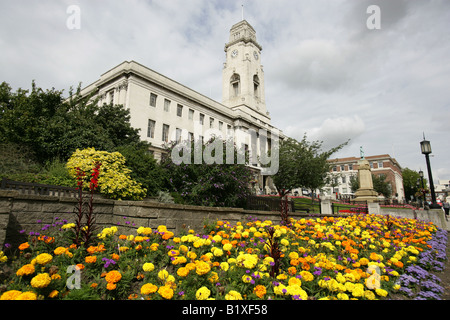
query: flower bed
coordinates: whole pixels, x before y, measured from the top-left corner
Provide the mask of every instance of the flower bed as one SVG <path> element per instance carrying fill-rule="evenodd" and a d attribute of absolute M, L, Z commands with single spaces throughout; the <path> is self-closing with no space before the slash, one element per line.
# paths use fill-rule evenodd
<path fill-rule="evenodd" d="M 31 233 L 28 241 L 17 248 L 16 255 L 7 257 L 0 252 L 0 268 L 4 271 L 0 294 L 2 299 L 130 299 L 160 300 L 165 299 L 198 300 L 211 299 L 344 299 L 438 299 L 443 290 L 437 278 L 429 271 L 441 271 L 446 258 L 445 251 L 447 232 L 439 229 L 433 224 L 417 220 L 373 215 L 353 215 L 346 217 L 329 217 L 292 220 L 291 227 L 275 225 L 270 221 L 247 220 L 232 226 L 225 220 L 205 227 L 201 234 L 189 229 L 185 234 L 176 235 L 163 226 L 154 229 L 141 227 L 130 234 L 121 234 L 117 227 L 105 228 L 98 234 L 94 243 L 87 247 L 74 245 L 71 241 L 73 224 L 57 219 L 51 226 L 45 225 L 40 232 Z"/>

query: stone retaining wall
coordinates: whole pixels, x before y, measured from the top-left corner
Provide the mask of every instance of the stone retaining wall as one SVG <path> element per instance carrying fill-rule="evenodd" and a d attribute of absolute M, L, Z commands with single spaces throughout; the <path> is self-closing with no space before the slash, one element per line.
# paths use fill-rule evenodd
<path fill-rule="evenodd" d="M 178 235 L 182 230 L 195 229 L 198 233 L 202 231 L 205 222 L 209 221 L 226 220 L 232 223 L 244 220 L 250 216 L 256 217 L 261 220 L 267 219 L 276 222 L 280 222 L 279 212 L 253 211 L 236 208 L 218 208 L 161 203 L 152 201 L 119 201 L 97 198 L 94 201 L 94 211 L 96 215 L 96 220 L 100 228 L 118 225 L 121 232 L 127 232 L 131 228 L 137 228 L 141 226 L 155 228 L 159 225 L 166 225 L 168 229 Z M 24 241 L 27 234 L 32 231 L 37 233 L 45 225 L 64 219 L 69 222 L 75 222 L 74 209 L 78 199 L 72 198 L 49 196 L 23 195 L 16 191 L 0 190 L 0 251 L 4 243 L 18 244 Z M 291 217 L 300 218 L 308 215 L 300 213 L 292 213 Z M 19 232 L 25 230 L 24 234 Z"/>

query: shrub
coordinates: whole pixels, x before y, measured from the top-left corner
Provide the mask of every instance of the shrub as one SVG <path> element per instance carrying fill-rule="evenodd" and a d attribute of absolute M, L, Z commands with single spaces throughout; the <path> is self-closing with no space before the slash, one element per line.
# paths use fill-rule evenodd
<path fill-rule="evenodd" d="M 78 168 L 85 172 L 89 172 L 96 162 L 101 163 L 99 178 L 98 183 L 100 193 L 105 195 L 110 198 L 119 200 L 123 199 L 138 200 L 142 200 L 146 193 L 146 189 L 142 187 L 142 185 L 134 180 L 130 176 L 131 170 L 125 166 L 125 157 L 118 152 L 97 151 L 95 148 L 86 148 L 88 149 L 81 150 L 77 149 L 68 160 L 67 165 L 70 174 L 74 179 L 77 175 L 76 172 Z"/>

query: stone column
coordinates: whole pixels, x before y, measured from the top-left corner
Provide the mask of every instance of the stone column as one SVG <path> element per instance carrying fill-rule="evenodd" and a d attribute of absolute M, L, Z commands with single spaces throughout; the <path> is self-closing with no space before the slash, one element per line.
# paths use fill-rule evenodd
<path fill-rule="evenodd" d="M 321 200 L 321 214 L 329 214 L 329 215 L 333 214 L 331 204 L 331 199 L 329 197 L 325 197 L 325 198 Z"/>

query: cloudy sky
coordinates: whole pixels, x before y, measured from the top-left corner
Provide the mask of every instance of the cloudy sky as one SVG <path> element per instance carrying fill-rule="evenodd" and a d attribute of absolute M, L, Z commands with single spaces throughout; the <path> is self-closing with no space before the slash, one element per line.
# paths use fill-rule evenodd
<path fill-rule="evenodd" d="M 263 46 L 262 61 L 265 70 L 266 102 L 274 125 L 292 137 L 301 139 L 305 132 L 310 140 L 324 140 L 324 147 L 331 147 L 350 139 L 350 144 L 339 152 L 336 157 L 359 156 L 359 147 L 363 146 L 366 155 L 389 154 L 397 159 L 402 167 L 426 171 L 425 158 L 419 151 L 423 133 L 431 141 L 433 152 L 431 160 L 434 180 L 450 178 L 450 1 L 446 0 L 231 0 L 205 0 L 49 1 L 4 1 L 0 1 L 0 81 L 5 81 L 15 88 L 30 88 L 33 78 L 40 87 L 62 89 L 67 93 L 70 86 L 76 87 L 80 82 L 85 86 L 97 80 L 101 74 L 124 61 L 134 60 L 220 102 L 223 64 L 225 60 L 224 45 L 228 40 L 230 27 L 241 20 L 241 7 L 244 3 L 244 18 L 256 29 L 258 42 Z M 374 20 L 373 11 L 366 12 L 370 4 L 380 7 L 380 20 Z M 79 26 L 75 25 L 76 12 L 70 10 L 74 4 L 79 10 Z M 378 22 L 380 29 L 368 29 L 368 25 Z"/>

